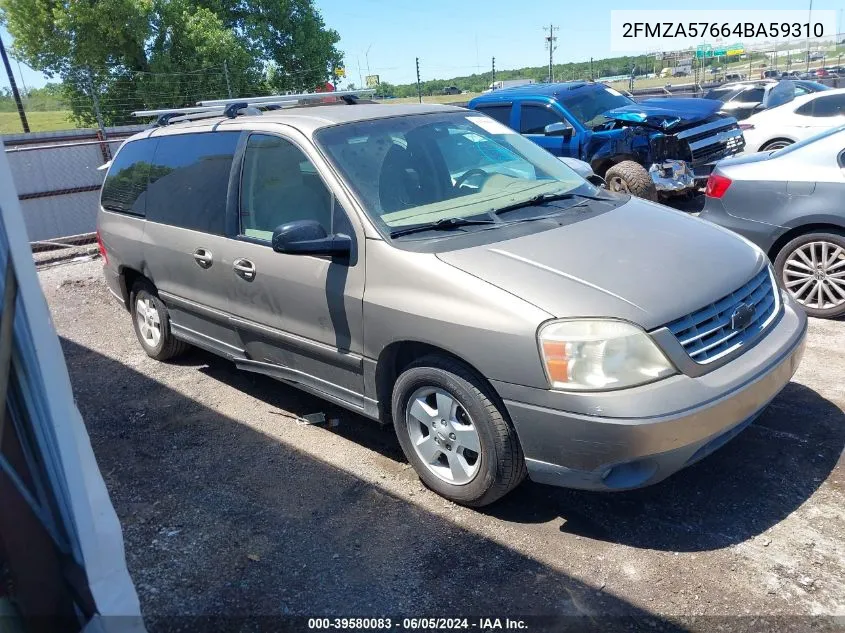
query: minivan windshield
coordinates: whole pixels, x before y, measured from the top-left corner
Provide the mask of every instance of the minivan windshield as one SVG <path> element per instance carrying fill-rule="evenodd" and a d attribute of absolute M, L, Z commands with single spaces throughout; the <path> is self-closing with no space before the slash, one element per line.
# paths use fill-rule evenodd
<path fill-rule="evenodd" d="M 596 189 L 558 159 L 504 125 L 477 112 L 449 111 L 357 121 L 325 128 L 315 133 L 315 139 L 355 192 L 368 214 L 386 234 L 409 234 L 405 229 L 416 226 L 461 227 L 462 231 L 471 230 L 481 224 L 504 225 L 495 211 L 554 195 L 578 194 L 593 195 Z M 461 220 L 480 216 L 488 222 L 467 222 Z M 536 215 L 550 213 L 538 204 Z"/>

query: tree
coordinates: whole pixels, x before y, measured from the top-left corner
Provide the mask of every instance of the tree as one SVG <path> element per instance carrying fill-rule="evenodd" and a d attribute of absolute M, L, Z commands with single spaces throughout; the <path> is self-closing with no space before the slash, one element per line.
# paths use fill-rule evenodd
<path fill-rule="evenodd" d="M 92 92 L 96 92 L 106 124 L 126 122 L 128 113 L 135 109 L 190 105 L 199 99 L 227 97 L 229 86 L 234 96 L 248 96 L 272 90 L 312 90 L 326 81 L 343 60 L 336 46 L 340 36 L 326 26 L 311 0 L 91 0 L 0 0 L 0 22 L 5 23 L 13 37 L 16 56 L 49 76 L 61 78 L 67 100 L 79 121 L 93 123 Z M 228 68 L 228 87 L 224 65 Z"/>

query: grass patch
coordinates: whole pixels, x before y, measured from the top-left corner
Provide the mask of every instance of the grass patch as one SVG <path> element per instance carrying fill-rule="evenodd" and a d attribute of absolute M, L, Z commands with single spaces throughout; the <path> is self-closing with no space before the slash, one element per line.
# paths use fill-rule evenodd
<path fill-rule="evenodd" d="M 47 111 L 43 112 L 34 111 L 26 113 L 31 132 L 33 132 L 73 129 L 77 127 L 71 119 L 71 113 L 68 111 Z M 4 134 L 19 133 L 23 132 L 21 122 L 17 111 L 10 112 L 0 112 L 0 133 Z"/>

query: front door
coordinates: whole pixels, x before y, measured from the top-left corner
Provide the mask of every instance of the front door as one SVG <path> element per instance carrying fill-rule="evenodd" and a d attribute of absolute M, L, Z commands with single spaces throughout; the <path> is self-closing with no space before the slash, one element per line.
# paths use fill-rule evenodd
<path fill-rule="evenodd" d="M 520 103 L 518 127 L 520 133 L 556 156 L 579 158 L 577 134 L 571 123 L 551 104 L 526 102 Z M 569 130 L 564 133 L 558 130 L 551 134 L 546 132 L 546 127 L 552 124 L 561 124 Z"/>
<path fill-rule="evenodd" d="M 363 393 L 362 354 L 362 306 L 364 283 L 363 239 L 357 239 L 347 214 L 322 179 L 312 161 L 292 139 L 274 135 L 257 133 L 249 135 L 243 157 L 237 237 L 228 245 L 231 259 L 229 291 L 231 318 L 248 358 L 301 372 L 312 378 L 311 385 L 339 399 L 358 404 Z M 276 253 L 270 245 L 274 229 L 290 221 L 317 220 L 329 234 L 344 233 L 353 237 L 353 252 L 348 259 Z"/>

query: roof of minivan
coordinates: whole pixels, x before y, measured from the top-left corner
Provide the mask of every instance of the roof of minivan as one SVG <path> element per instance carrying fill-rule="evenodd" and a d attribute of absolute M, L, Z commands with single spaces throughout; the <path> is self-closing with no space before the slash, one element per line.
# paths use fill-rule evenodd
<path fill-rule="evenodd" d="M 320 128 L 338 124 L 400 116 L 446 112 L 464 110 L 460 107 L 437 104 L 406 104 L 396 105 L 363 103 L 354 105 L 332 104 L 318 106 L 291 108 L 265 112 L 261 115 L 249 116 L 239 116 L 233 119 L 222 117 L 176 123 L 152 129 L 163 134 L 175 133 L 192 130 L 203 129 L 229 123 L 242 125 L 252 123 L 260 124 L 277 123 L 289 125 L 307 133 L 311 133 Z"/>

